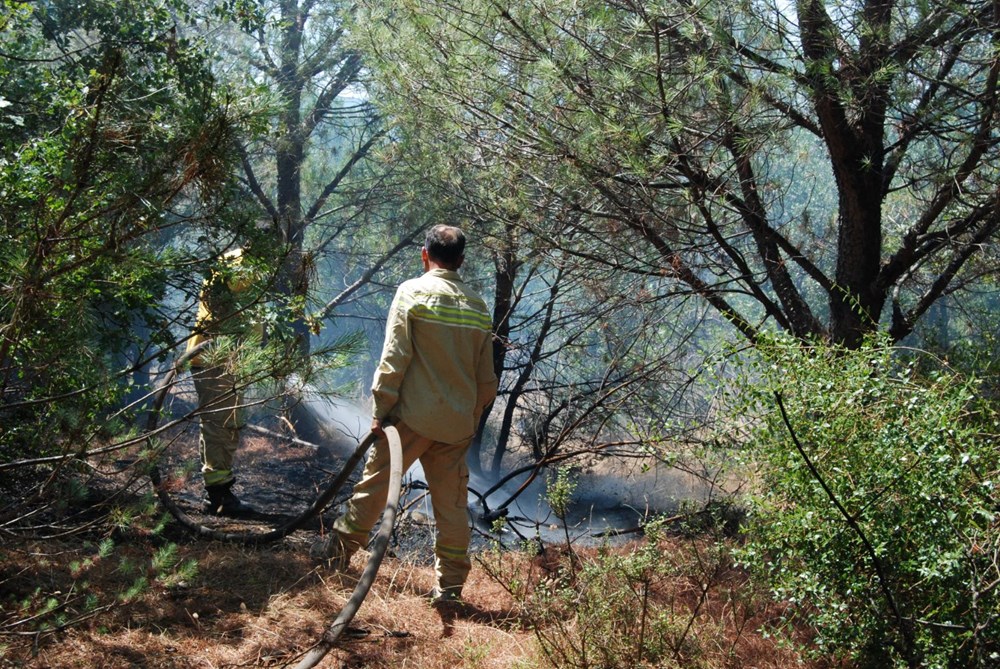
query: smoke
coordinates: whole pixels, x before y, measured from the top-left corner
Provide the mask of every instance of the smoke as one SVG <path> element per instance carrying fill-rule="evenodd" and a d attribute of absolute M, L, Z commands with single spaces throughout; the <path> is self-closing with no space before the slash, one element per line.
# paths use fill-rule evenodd
<path fill-rule="evenodd" d="M 304 427 L 306 431 L 310 433 L 307 439 L 317 444 L 327 455 L 342 458 L 346 458 L 353 453 L 360 441 L 367 435 L 371 425 L 371 414 L 341 397 L 319 391 L 311 385 L 303 383 L 299 378 L 293 376 L 286 385 L 286 394 L 294 399 L 295 404 L 293 408 L 297 431 Z"/>
<path fill-rule="evenodd" d="M 683 502 L 708 500 L 712 488 L 700 479 L 671 468 L 656 465 L 638 470 L 612 462 L 575 475 L 575 489 L 565 522 L 572 540 L 584 544 L 605 540 L 607 536 L 636 528 L 653 515 L 674 513 Z M 494 510 L 504 506 L 508 523 L 524 536 L 537 536 L 544 541 L 565 541 L 564 521 L 556 517 L 546 500 L 546 475 L 539 476 L 519 491 L 528 478 L 526 474 L 494 490 L 485 498 L 486 508 Z M 298 392 L 303 407 L 310 411 L 326 437 L 320 446 L 336 457 L 346 458 L 367 434 L 371 423 L 370 412 L 342 398 L 332 397 L 303 385 Z M 417 501 L 427 487 L 422 465 L 417 460 L 404 475 L 403 482 L 411 492 L 401 503 L 411 511 L 432 519 L 433 514 L 429 498 Z M 496 480 L 471 472 L 469 484 L 469 507 L 475 520 L 485 526 L 490 524 L 489 519 L 483 519 L 483 493 L 495 487 Z"/>

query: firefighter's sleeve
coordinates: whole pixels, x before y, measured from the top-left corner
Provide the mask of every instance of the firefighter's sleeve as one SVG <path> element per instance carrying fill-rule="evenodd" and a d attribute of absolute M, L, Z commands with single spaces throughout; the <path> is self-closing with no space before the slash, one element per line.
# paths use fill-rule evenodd
<path fill-rule="evenodd" d="M 398 401 L 402 382 L 413 355 L 411 331 L 411 321 L 409 315 L 409 301 L 401 289 L 396 293 L 388 315 L 384 344 L 380 362 L 375 372 L 372 389 L 374 403 L 373 412 L 374 417 L 380 419 L 386 418 Z"/>

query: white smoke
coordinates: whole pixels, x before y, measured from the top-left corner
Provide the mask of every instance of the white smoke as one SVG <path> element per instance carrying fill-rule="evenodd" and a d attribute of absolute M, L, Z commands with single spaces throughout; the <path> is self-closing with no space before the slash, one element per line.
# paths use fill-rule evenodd
<path fill-rule="evenodd" d="M 571 508 L 565 521 L 575 541 L 586 542 L 601 534 L 634 528 L 650 515 L 673 512 L 685 500 L 705 501 L 712 489 L 701 480 L 664 466 L 653 466 L 637 473 L 612 464 L 598 469 L 578 474 Z M 526 473 L 490 493 L 485 501 L 488 509 L 495 510 L 504 505 L 509 521 L 530 536 L 539 535 L 544 541 L 560 541 L 565 539 L 562 521 L 555 517 L 545 498 L 546 483 L 544 475 L 537 478 L 510 502 L 527 477 Z M 304 385 L 298 393 L 303 403 L 321 425 L 328 438 L 321 446 L 336 457 L 346 458 L 368 433 L 371 422 L 370 412 L 344 399 L 317 392 Z M 403 482 L 411 491 L 409 498 L 403 500 L 404 507 L 410 505 L 410 510 L 432 519 L 433 514 L 428 495 L 416 504 L 409 504 L 425 492 L 426 480 L 421 464 L 417 460 L 404 475 Z M 483 510 L 481 494 L 495 486 L 495 480 L 472 473 L 470 477 L 469 509 L 478 521 Z"/>

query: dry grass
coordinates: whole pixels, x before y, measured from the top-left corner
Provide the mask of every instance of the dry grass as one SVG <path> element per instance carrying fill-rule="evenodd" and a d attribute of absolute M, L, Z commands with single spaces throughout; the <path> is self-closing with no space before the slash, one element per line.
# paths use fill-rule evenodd
<path fill-rule="evenodd" d="M 167 529 L 177 547 L 174 564 L 195 561 L 198 569 L 183 582 L 177 568 L 155 569 L 151 558 L 169 539 L 140 530 L 156 521 L 152 515 L 114 535 L 115 549 L 101 559 L 96 543 L 75 539 L 36 541 L 6 539 L 0 546 L 0 668 L 194 668 L 294 666 L 333 620 L 357 583 L 366 554 L 358 554 L 347 574 L 339 575 L 320 568 L 308 558 L 308 547 L 328 517 L 274 545 L 257 548 L 197 540 Z M 404 514 L 397 536 L 400 554 L 415 556 L 409 560 L 387 557 L 351 628 L 320 667 L 447 669 L 541 669 L 547 666 L 531 624 L 542 619 L 507 592 L 511 581 L 480 565 L 472 570 L 463 607 L 432 607 L 426 598 L 435 578 L 429 563 L 431 530 Z M 739 570 L 727 569 L 716 574 L 710 597 L 699 605 L 696 583 L 682 578 L 658 582 L 657 600 L 670 603 L 680 620 L 691 611 L 692 635 L 700 648 L 717 649 L 682 667 L 693 669 L 814 667 L 759 631 L 775 617 L 779 607 L 754 593 Z M 241 488 L 254 506 L 272 514 L 284 514 L 307 503 L 316 486 L 337 464 L 318 457 L 315 453 L 250 436 L 241 450 Z M 556 563 L 518 553 L 499 555 L 503 573 L 537 585 L 551 577 Z M 190 435 L 177 441 L 165 461 L 171 471 L 197 458 L 195 442 Z M 200 493 L 198 477 L 181 477 L 175 494 L 189 508 L 197 508 Z M 662 544 L 664 560 L 684 562 L 696 544 L 681 541 Z M 41 620 L 51 623 L 60 614 L 71 624 L 39 633 Z M 140 576 L 148 583 L 129 598 L 124 594 Z M 566 612 L 566 629 L 574 629 L 573 611 Z M 84 606 L 85 595 L 94 595 L 97 608 Z M 31 618 L 46 609 L 46 600 L 53 610 L 43 617 Z M 594 558 L 594 552 L 582 550 L 582 559 Z M 615 550 L 631 551 L 637 544 Z"/>
<path fill-rule="evenodd" d="M 303 541 L 269 548 L 250 549 L 222 544 L 195 543 L 182 547 L 181 557 L 196 557 L 200 567 L 193 583 L 171 588 L 155 582 L 141 596 L 60 632 L 35 635 L 4 634 L 1 666 L 7 667 L 182 668 L 284 666 L 308 649 L 335 617 L 356 583 L 365 555 L 358 555 L 348 573 L 340 576 L 316 567 L 308 558 Z M 509 596 L 477 570 L 470 578 L 466 607 L 432 608 L 425 595 L 433 585 L 433 570 L 386 558 L 372 591 L 352 624 L 352 631 L 320 667 L 417 667 L 434 668 L 532 666 L 532 635 L 519 624 Z M 6 552 L 0 570 L 5 623 L 9 621 L 15 604 L 40 587 L 60 597 L 74 588 L 68 562 L 81 556 L 78 547 L 51 545 Z M 112 564 L 97 564 L 86 573 L 89 590 L 111 600 L 124 587 L 122 571 Z"/>
<path fill-rule="evenodd" d="M 317 567 L 307 558 L 307 537 L 296 537 L 276 546 L 253 549 L 218 543 L 194 542 L 181 546 L 179 558 L 197 558 L 199 568 L 192 582 L 171 587 L 155 580 L 141 596 L 58 632 L 19 636 L 12 627 L 1 639 L 1 667 L 174 668 L 265 667 L 293 665 L 332 621 L 355 585 L 366 555 L 358 554 L 347 574 L 336 574 Z M 431 607 L 426 597 L 433 584 L 433 569 L 387 557 L 370 594 L 341 643 L 319 666 L 324 667 L 452 669 L 460 668 L 524 668 L 545 666 L 529 624 L 531 616 L 519 608 L 504 586 L 476 567 L 467 586 L 465 606 Z M 87 587 L 104 601 L 113 601 L 128 583 L 120 561 L 95 564 L 84 574 L 70 572 L 69 562 L 83 558 L 84 548 L 50 543 L 5 551 L 0 566 L 4 625 L 12 619 L 15 603 L 29 597 L 36 587 L 64 598 L 86 578 Z M 736 611 L 729 595 L 709 600 L 696 614 L 692 634 L 725 651 L 688 666 L 696 667 L 802 667 L 801 658 L 757 631 L 775 611 L 774 604 L 764 604 L 754 611 Z M 505 555 L 505 568 L 532 578 L 545 576 L 540 561 L 520 554 Z M 672 598 L 677 607 L 693 607 L 696 601 L 683 591 L 691 584 L 663 583 L 661 596 Z M 725 594 L 747 586 L 738 571 L 722 573 L 715 591 Z M 148 560 L 149 546 L 121 546 L 116 555 L 127 560 Z"/>
<path fill-rule="evenodd" d="M 616 547 L 574 549 L 577 570 L 570 569 L 570 556 L 563 547 L 551 546 L 533 559 L 496 554 L 482 563 L 498 583 L 517 581 L 525 590 L 522 614 L 526 626 L 535 628 L 539 641 L 537 654 L 549 656 L 560 667 L 664 667 L 690 669 L 787 669 L 791 667 L 827 669 L 838 665 L 826 660 L 807 661 L 799 652 L 773 634 L 781 622 L 786 606 L 773 600 L 762 586 L 751 581 L 746 571 L 733 565 L 721 539 L 693 536 L 663 536 L 655 546 L 656 564 L 636 570 L 635 556 L 647 546 L 645 540 Z M 808 645 L 810 630 L 794 630 L 797 644 Z M 640 628 L 646 628 L 643 643 L 638 643 Z M 568 586 L 572 595 L 559 594 Z M 652 631 L 659 624 L 660 633 Z"/>

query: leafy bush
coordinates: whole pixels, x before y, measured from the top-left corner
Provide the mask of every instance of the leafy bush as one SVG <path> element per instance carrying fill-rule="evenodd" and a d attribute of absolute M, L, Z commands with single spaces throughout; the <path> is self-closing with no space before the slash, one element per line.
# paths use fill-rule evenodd
<path fill-rule="evenodd" d="M 1000 583 L 997 479 L 1000 448 L 995 438 L 997 416 L 977 398 L 977 384 L 942 368 L 927 374 L 927 361 L 876 342 L 854 351 L 808 346 L 785 338 L 760 346 L 758 359 L 746 370 L 736 396 L 753 431 L 745 455 L 755 483 L 742 561 L 769 581 L 777 596 L 791 603 L 785 621 L 808 621 L 816 630 L 814 651 L 848 659 L 863 667 L 986 667 L 1000 664 Z"/>
<path fill-rule="evenodd" d="M 251 224 L 235 198 L 238 186 L 230 172 L 236 158 L 232 141 L 245 126 L 243 110 L 211 78 L 207 51 L 177 34 L 177 16 L 187 13 L 183 2 L 130 4 L 130 11 L 122 11 L 122 3 L 109 1 L 32 3 L 3 0 L 0 15 L 0 296 L 0 437 L 0 461 L 82 451 L 94 442 L 118 431 L 134 417 L 138 403 L 123 412 L 122 407 L 143 396 L 153 360 L 170 356 L 176 344 L 171 321 L 176 306 L 167 303 L 174 286 L 198 286 L 197 265 L 185 254 L 168 250 L 168 242 L 188 228 L 226 236 Z"/>

